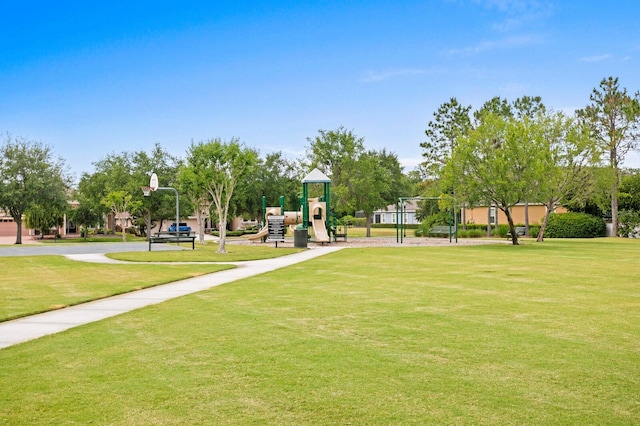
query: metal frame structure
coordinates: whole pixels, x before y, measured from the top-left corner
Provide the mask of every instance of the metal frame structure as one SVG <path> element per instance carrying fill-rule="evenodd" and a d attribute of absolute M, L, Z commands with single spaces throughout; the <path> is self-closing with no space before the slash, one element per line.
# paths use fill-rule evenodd
<path fill-rule="evenodd" d="M 411 201 L 434 200 L 441 200 L 446 198 L 440 197 L 399 197 L 396 206 L 396 243 L 403 243 L 403 239 L 405 235 L 404 212 L 404 201 Z M 458 227 L 457 216 L 455 213 L 456 204 L 454 199 L 450 213 L 449 228 L 449 240 L 451 244 L 453 238 L 451 237 L 455 236 L 455 242 L 458 243 Z M 453 216 L 453 220 L 451 220 L 451 216 Z"/>

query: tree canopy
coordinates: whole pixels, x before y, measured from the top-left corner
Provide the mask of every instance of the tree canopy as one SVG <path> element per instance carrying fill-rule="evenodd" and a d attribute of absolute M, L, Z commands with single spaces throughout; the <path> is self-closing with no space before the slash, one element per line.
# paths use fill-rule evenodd
<path fill-rule="evenodd" d="M 238 139 L 234 138 L 227 142 L 217 139 L 213 139 L 196 143 L 192 143 L 188 151 L 185 165 L 203 186 L 202 191 L 208 192 L 214 205 L 219 223 L 219 244 L 218 253 L 226 253 L 225 242 L 228 217 L 232 197 L 239 182 L 246 176 L 250 175 L 258 160 L 258 152 L 245 146 Z"/>
<path fill-rule="evenodd" d="M 618 78 L 609 77 L 602 80 L 598 88 L 593 89 L 590 99 L 591 103 L 584 108 L 577 111 L 577 116 L 590 128 L 592 136 L 599 146 L 607 161 L 609 172 L 611 211 L 612 225 L 615 231 L 618 227 L 618 189 L 620 181 L 620 168 L 629 151 L 637 149 L 640 141 L 640 95 L 637 91 L 634 96 L 627 94 L 627 90 L 619 86 Z"/>
<path fill-rule="evenodd" d="M 539 135 L 532 131 L 530 123 L 490 112 L 479 115 L 478 125 L 466 134 L 458 138 L 453 154 L 445 169 L 445 177 L 455 189 L 457 195 L 471 203 L 495 204 L 507 217 L 514 245 L 519 244 L 511 213 L 511 208 L 526 199 L 531 193 L 534 176 L 531 161 L 541 142 Z"/>
<path fill-rule="evenodd" d="M 0 147 L 0 208 L 9 213 L 17 225 L 16 244 L 22 244 L 22 234 L 23 216 L 31 210 L 33 220 L 37 215 L 39 224 L 55 223 L 51 215 L 59 216 L 59 212 L 67 210 L 67 191 L 70 186 L 70 180 L 63 160 L 55 157 L 51 148 L 43 143 L 22 138 L 15 138 L 8 136 Z"/>

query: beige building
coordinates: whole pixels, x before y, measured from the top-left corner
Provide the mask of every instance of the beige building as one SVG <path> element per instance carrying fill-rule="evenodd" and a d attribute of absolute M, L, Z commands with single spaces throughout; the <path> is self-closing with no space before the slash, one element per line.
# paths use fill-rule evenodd
<path fill-rule="evenodd" d="M 497 214 L 497 224 L 508 224 L 506 216 L 502 210 L 492 207 L 485 207 L 463 208 L 462 213 L 462 220 L 468 224 L 479 224 L 484 225 L 496 223 L 496 212 Z M 539 204 L 529 204 L 528 209 L 529 224 L 541 224 L 546 213 L 546 206 Z M 525 204 L 518 204 L 511 209 L 511 213 L 514 224 L 525 224 Z M 567 213 L 566 208 L 560 206 L 555 209 L 555 213 Z"/>

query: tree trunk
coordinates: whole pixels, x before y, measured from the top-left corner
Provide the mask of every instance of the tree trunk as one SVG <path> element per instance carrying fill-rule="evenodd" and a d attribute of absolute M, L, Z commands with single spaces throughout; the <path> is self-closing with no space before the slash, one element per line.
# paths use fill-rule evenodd
<path fill-rule="evenodd" d="M 16 218 L 15 216 L 14 218 L 15 223 L 16 221 L 17 229 L 17 233 L 16 240 L 15 244 L 22 244 L 22 221 L 21 217 Z"/>
<path fill-rule="evenodd" d="M 538 236 L 536 240 L 536 242 L 543 242 L 544 240 L 544 232 L 545 232 L 549 217 L 552 210 L 549 205 L 545 205 L 546 209 L 546 211 Z"/>
<path fill-rule="evenodd" d="M 225 239 L 226 241 L 226 221 L 221 220 L 218 225 L 219 231 L 219 247 L 216 253 L 222 254 L 226 254 Z"/>
<path fill-rule="evenodd" d="M 199 241 L 200 245 L 205 243 L 204 237 L 205 229 L 205 217 L 204 213 L 200 207 L 198 210 L 197 218 Z"/>
<path fill-rule="evenodd" d="M 619 180 L 619 174 L 617 156 L 617 150 L 615 146 L 610 150 L 610 162 L 612 169 L 613 177 L 613 181 L 611 191 L 611 199 L 612 231 L 613 237 L 617 237 L 618 233 L 618 199 L 617 195 Z"/>
<path fill-rule="evenodd" d="M 461 217 L 463 231 L 467 229 L 466 216 L 466 202 L 462 202 Z"/>
<path fill-rule="evenodd" d="M 513 221 L 513 219 L 510 212 L 508 208 L 504 208 L 500 207 L 500 211 L 501 209 L 505 214 L 506 215 L 511 235 L 512 243 L 514 245 L 519 245 L 518 238 Z M 497 218 L 497 213 L 496 216 Z"/>
<path fill-rule="evenodd" d="M 528 201 L 525 201 L 524 215 L 525 217 L 525 235 L 528 236 L 529 236 L 529 205 Z"/>
<path fill-rule="evenodd" d="M 616 174 L 614 177 L 614 181 L 612 186 L 611 205 L 612 234 L 613 238 L 618 236 L 618 199 L 617 195 L 618 187 L 618 175 L 616 170 Z"/>
<path fill-rule="evenodd" d="M 120 223 L 122 235 L 122 242 L 126 244 L 126 222 L 123 224 L 122 220 L 123 212 L 120 212 L 114 211 L 114 233 L 115 231 L 116 225 L 115 218 L 119 216 L 120 217 L 121 225 Z"/>
<path fill-rule="evenodd" d="M 491 237 L 491 207 L 490 205 L 487 209 L 487 222 L 486 235 L 487 237 Z"/>
<path fill-rule="evenodd" d="M 366 226 L 366 236 L 368 239 L 371 235 L 371 215 L 369 214 L 365 214 Z"/>

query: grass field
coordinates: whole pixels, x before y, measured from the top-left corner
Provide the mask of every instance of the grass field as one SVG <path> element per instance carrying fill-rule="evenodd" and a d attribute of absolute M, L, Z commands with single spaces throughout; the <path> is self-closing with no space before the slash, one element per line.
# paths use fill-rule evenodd
<path fill-rule="evenodd" d="M 445 247 L 363 248 L 344 250 L 294 266 L 185 297 L 0 351 L 0 424 L 107 424 L 138 425 L 161 424 L 365 424 L 533 424 L 639 424 L 640 412 L 640 247 L 639 241 L 602 239 L 586 241 L 550 241 L 540 244 Z"/>
<path fill-rule="evenodd" d="M 191 250 L 191 243 L 181 245 L 189 250 L 177 251 L 126 252 L 122 253 L 113 253 L 106 255 L 110 258 L 127 261 L 146 262 L 231 262 L 266 259 L 277 257 L 295 253 L 301 251 L 302 249 L 280 247 L 275 249 L 273 244 L 237 245 L 229 244 L 225 244 L 226 254 L 217 254 L 218 244 L 214 243 L 207 243 L 203 245 L 196 243 L 195 250 Z"/>
<path fill-rule="evenodd" d="M 231 268 L 233 265 L 157 265 L 97 264 L 73 261 L 61 256 L 36 256 L 20 257 L 0 257 L 0 321 L 11 319 L 77 304 L 139 289 L 149 287 Z"/>
<path fill-rule="evenodd" d="M 232 268 L 232 265 L 139 265 L 133 264 L 107 265 L 72 261 L 60 256 L 33 256 L 31 257 L 0 257 L 0 321 L 4 321 L 102 298 L 131 291 Z M 109 254 L 112 258 L 135 262 L 229 262 L 264 259 L 282 256 L 300 251 L 300 249 L 281 248 L 275 249 L 271 246 L 227 246 L 228 254 L 223 255 L 214 253 L 219 247 L 215 244 L 197 245 L 197 250 L 145 252 L 132 252 Z"/>

